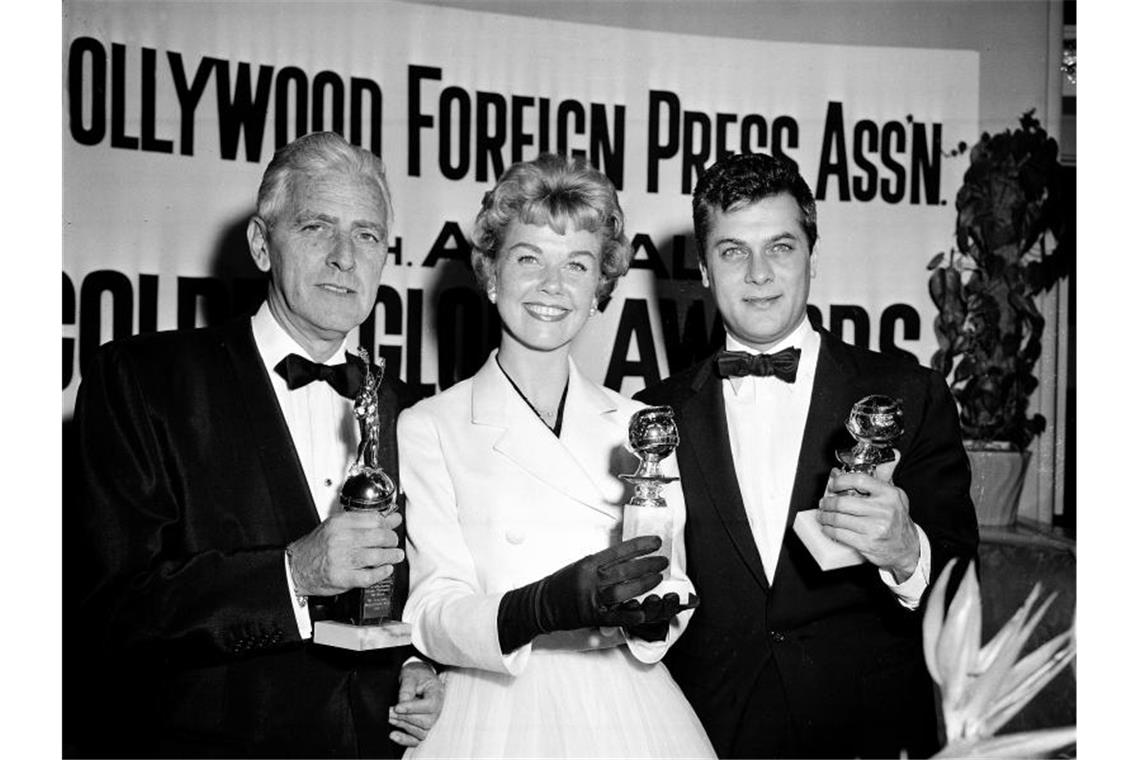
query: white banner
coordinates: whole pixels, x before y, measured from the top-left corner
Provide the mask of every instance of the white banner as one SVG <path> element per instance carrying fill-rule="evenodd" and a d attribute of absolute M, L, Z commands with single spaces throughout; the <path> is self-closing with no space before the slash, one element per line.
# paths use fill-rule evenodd
<path fill-rule="evenodd" d="M 68 2 L 64 10 L 64 263 L 63 284 L 64 412 L 69 415 L 83 366 L 97 346 L 113 337 L 217 321 L 255 303 L 264 285 L 246 253 L 244 233 L 262 171 L 277 147 L 306 132 L 330 128 L 384 157 L 397 210 L 392 251 L 376 310 L 360 339 L 378 349 L 402 377 L 431 393 L 475 371 L 498 336 L 493 313 L 473 286 L 464 238 L 483 194 L 507 165 L 546 150 L 583 152 L 616 183 L 638 254 L 610 304 L 579 338 L 574 354 L 591 377 L 630 394 L 711 351 L 715 311 L 700 285 L 691 233 L 691 191 L 700 170 L 731 152 L 779 152 L 796 160 L 819 202 L 820 262 L 810 301 L 824 324 L 850 341 L 880 350 L 909 352 L 926 365 L 935 348 L 925 263 L 953 243 L 954 197 L 968 160 L 949 151 L 978 137 L 978 56 L 976 52 L 777 43 L 644 32 L 397 3 L 198 2 Z"/>

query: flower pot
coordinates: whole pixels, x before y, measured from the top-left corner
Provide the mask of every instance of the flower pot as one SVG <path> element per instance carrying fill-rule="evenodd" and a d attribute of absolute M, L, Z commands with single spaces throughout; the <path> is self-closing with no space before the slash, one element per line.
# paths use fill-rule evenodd
<path fill-rule="evenodd" d="M 966 448 L 972 469 L 971 496 L 975 506 L 979 526 L 1012 526 L 1016 521 L 1018 505 L 1031 454 L 1027 451 L 1003 450 L 983 450 Z"/>

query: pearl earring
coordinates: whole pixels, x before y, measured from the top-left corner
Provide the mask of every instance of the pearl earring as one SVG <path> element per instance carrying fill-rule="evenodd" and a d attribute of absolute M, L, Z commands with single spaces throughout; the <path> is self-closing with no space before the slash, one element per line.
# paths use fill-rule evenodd
<path fill-rule="evenodd" d="M 495 304 L 497 300 L 497 291 L 494 289 L 490 289 L 488 292 L 488 298 L 491 303 Z"/>

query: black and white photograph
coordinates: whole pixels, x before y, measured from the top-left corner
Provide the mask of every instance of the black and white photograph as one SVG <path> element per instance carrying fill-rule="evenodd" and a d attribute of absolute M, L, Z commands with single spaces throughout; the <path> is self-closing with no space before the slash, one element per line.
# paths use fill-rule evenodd
<path fill-rule="evenodd" d="M 1077 521 L 1129 541 L 1128 464 L 1128 360 L 1082 365 L 1080 489 L 1078 485 L 1077 0 L 64 0 L 43 10 L 46 30 L 5 68 L 36 101 L 12 94 L 11 124 L 42 107 L 39 142 L 5 141 L 46 187 L 16 201 L 44 207 L 43 229 L 63 271 L 61 297 L 15 313 L 9 325 L 61 324 L 37 364 L 61 367 L 62 397 L 8 391 L 25 429 L 53 429 L 43 447 L 28 439 L 11 476 L 51 521 L 17 533 L 10 598 L 38 596 L 36 607 L 9 606 L 8 656 L 52 668 L 20 675 L 15 701 L 40 717 L 21 731 L 20 754 L 70 758 L 1077 758 Z M 1129 272 L 1104 262 L 1085 267 L 1082 304 L 1116 316 L 1083 325 L 1082 357 L 1126 355 Z M 1127 748 L 1098 727 L 1127 728 L 1126 693 L 1086 682 L 1080 742 L 1091 757 Z M 1084 671 L 1123 668 L 1130 637 L 1109 613 L 1082 601 Z M 1096 540 L 1084 585 L 1123 608 L 1129 549 Z M 1131 65 L 1102 62 L 1130 42 L 1086 38 L 1093 81 L 1125 88 Z M 1130 155 L 1128 119 L 1098 118 L 1122 133 L 1081 143 Z M 1126 236 L 1084 247 L 1131 259 Z M 1128 218 L 1089 196 L 1110 231 Z M 1094 193 L 1129 196 L 1098 173 Z M 40 417 L 62 402 L 60 434 Z M 37 587 L 27 573 L 46 564 L 51 574 Z M 55 277 L 50 254 L 37 281 Z M 39 557 L 39 535 L 58 553 Z"/>

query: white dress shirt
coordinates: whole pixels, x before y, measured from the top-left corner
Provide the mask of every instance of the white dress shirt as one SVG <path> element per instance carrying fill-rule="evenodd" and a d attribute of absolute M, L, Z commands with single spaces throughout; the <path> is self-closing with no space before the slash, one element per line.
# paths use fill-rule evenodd
<path fill-rule="evenodd" d="M 294 353 L 315 361 L 280 325 L 264 303 L 252 319 L 253 337 L 289 430 L 320 520 L 340 510 L 338 495 L 349 465 L 354 460 L 359 441 L 359 431 L 350 400 L 341 396 L 326 382 L 312 382 L 300 388 L 289 390 L 284 379 L 273 368 L 289 354 Z M 307 609 L 296 597 L 287 557 L 285 561 L 286 577 L 295 614 L 302 638 L 312 637 L 312 625 Z M 340 364 L 346 359 L 339 348 L 325 364 Z"/>
<path fill-rule="evenodd" d="M 790 509 L 814 508 L 818 505 L 790 505 L 813 388 L 820 347 L 820 338 L 805 317 L 795 330 L 765 353 L 773 354 L 788 348 L 799 348 L 801 353 L 795 381 L 788 383 L 773 377 L 744 376 L 722 379 L 722 387 L 731 451 L 746 515 L 770 585 L 774 582 Z M 929 540 L 916 524 L 920 542 L 919 568 L 901 584 L 895 584 L 890 571 L 880 570 L 880 576 L 903 605 L 911 609 L 916 607 L 929 581 L 930 555 Z M 761 352 L 744 345 L 729 333 L 726 337 L 726 350 L 757 354 Z"/>

